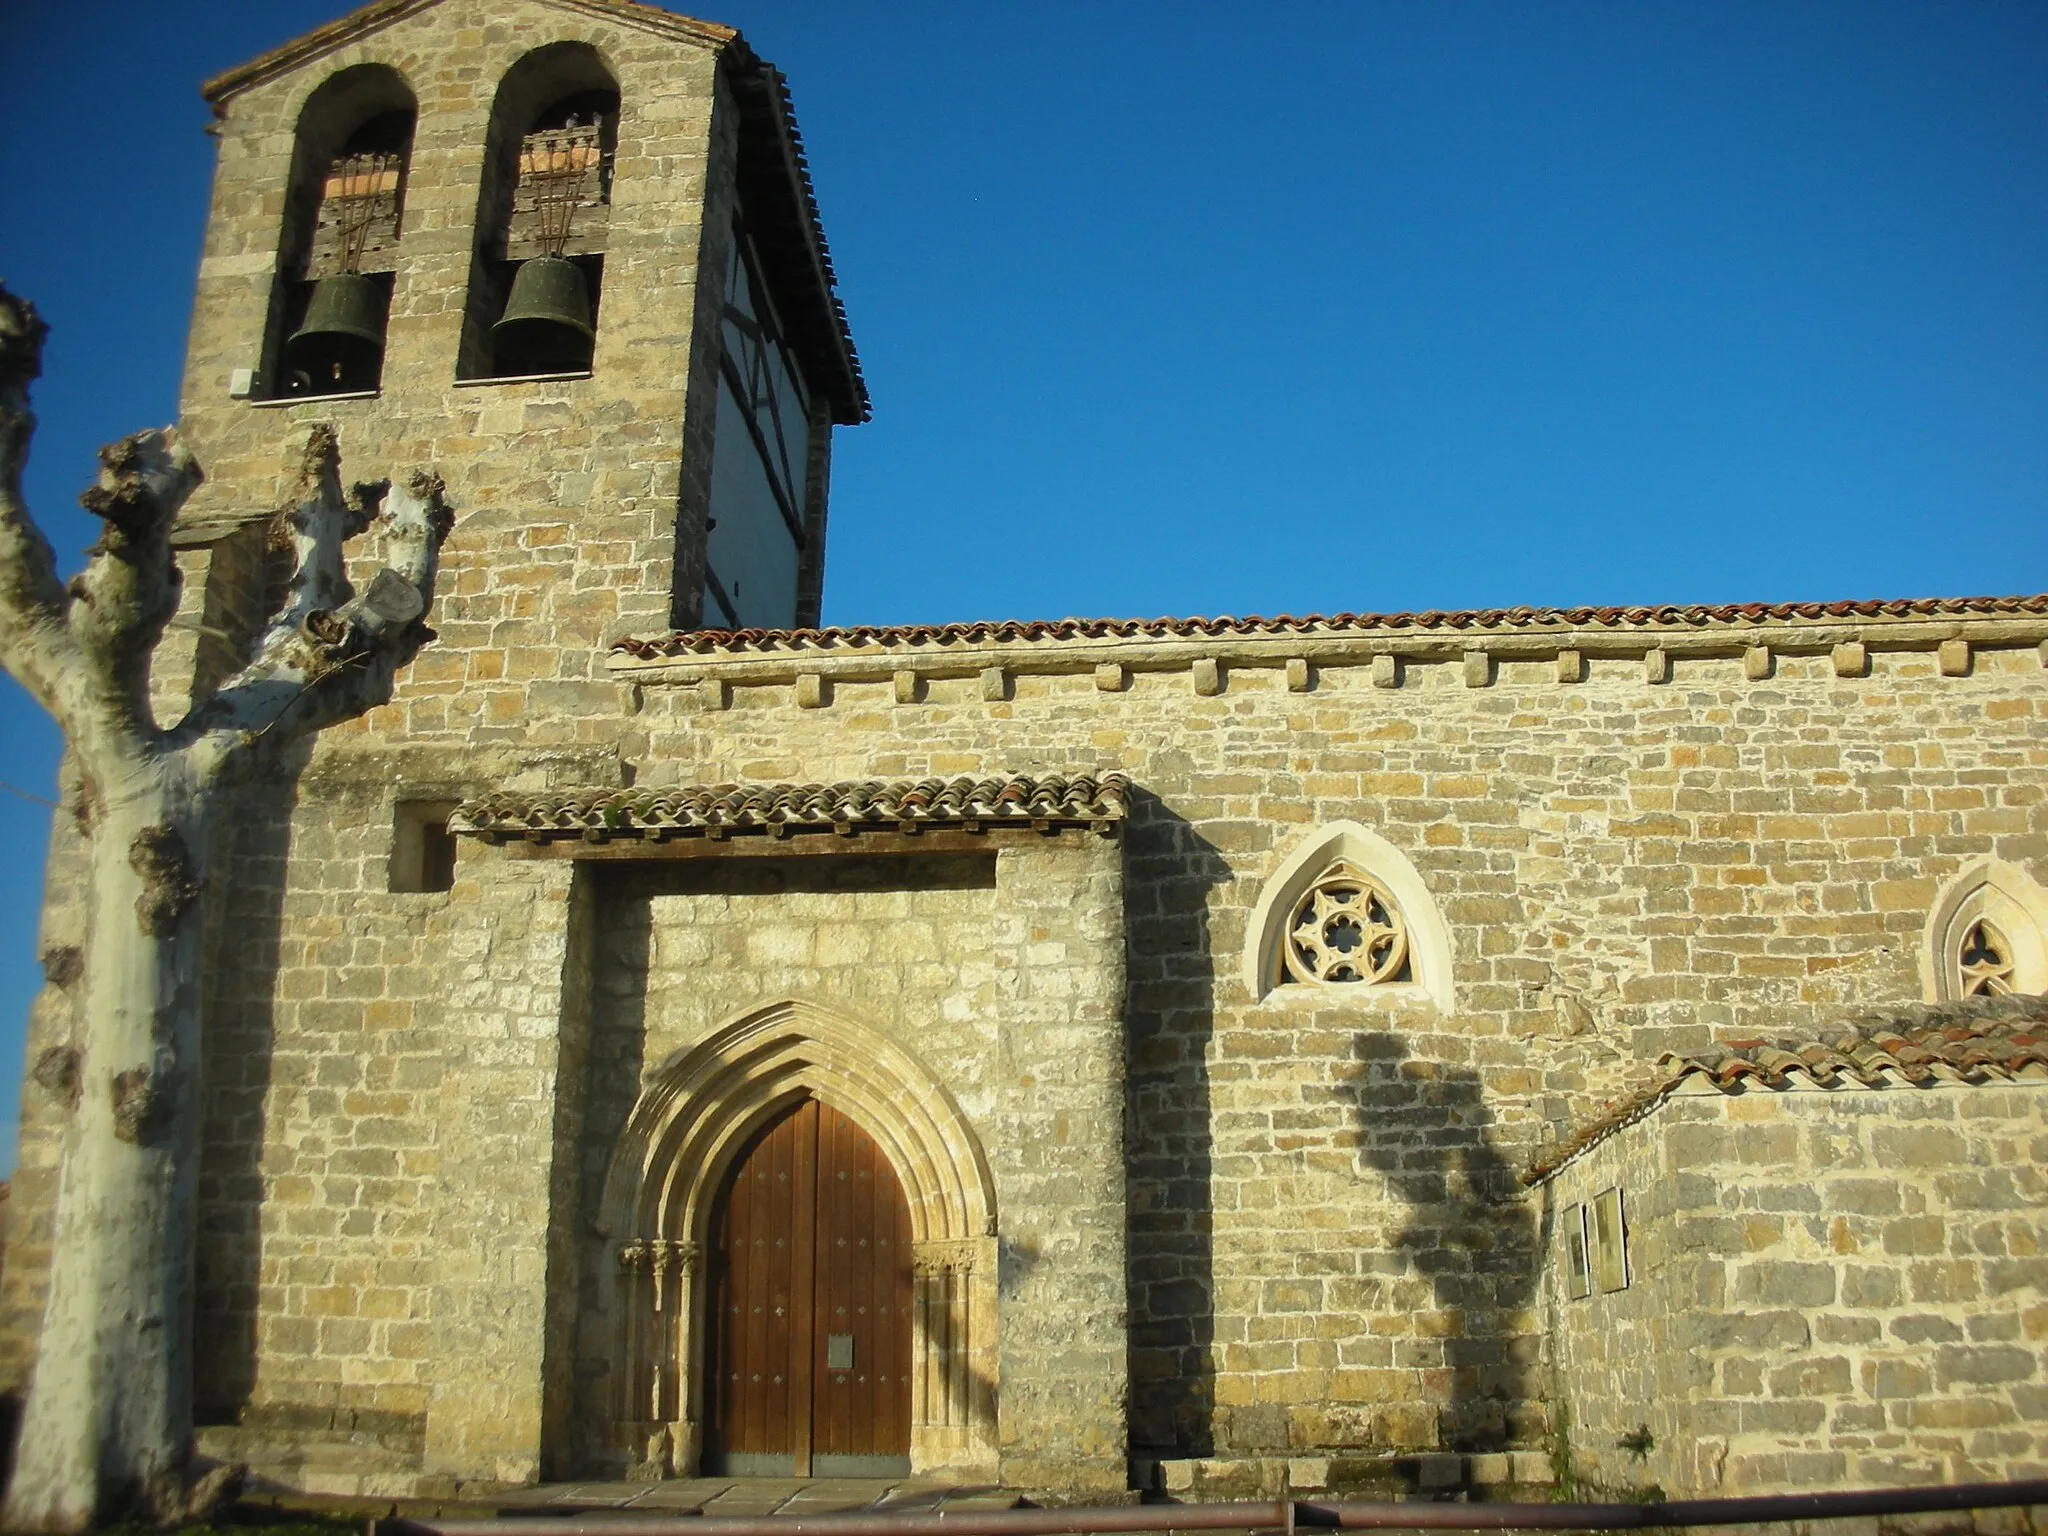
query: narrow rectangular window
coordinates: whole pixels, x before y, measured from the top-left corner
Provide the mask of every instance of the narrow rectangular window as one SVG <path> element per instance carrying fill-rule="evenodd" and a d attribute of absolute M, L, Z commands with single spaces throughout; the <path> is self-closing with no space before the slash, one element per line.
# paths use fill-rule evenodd
<path fill-rule="evenodd" d="M 439 892 L 452 889 L 456 858 L 455 842 L 447 823 L 456 806 L 454 801 L 409 801 L 398 804 L 388 871 L 388 889 L 395 893 Z"/>

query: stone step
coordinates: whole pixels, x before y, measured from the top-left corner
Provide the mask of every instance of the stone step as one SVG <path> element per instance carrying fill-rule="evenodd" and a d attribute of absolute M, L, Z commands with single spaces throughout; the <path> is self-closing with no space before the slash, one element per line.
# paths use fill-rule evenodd
<path fill-rule="evenodd" d="M 1555 1479 L 1547 1452 L 1521 1450 L 1491 1453 L 1409 1452 L 1375 1454 L 1345 1451 L 1289 1456 L 1133 1459 L 1132 1482 L 1142 1491 L 1174 1501 L 1203 1501 L 1224 1499 L 1337 1496 L 1375 1500 L 1449 1497 L 1478 1490 L 1505 1496 L 1515 1489 L 1545 1490 Z"/>

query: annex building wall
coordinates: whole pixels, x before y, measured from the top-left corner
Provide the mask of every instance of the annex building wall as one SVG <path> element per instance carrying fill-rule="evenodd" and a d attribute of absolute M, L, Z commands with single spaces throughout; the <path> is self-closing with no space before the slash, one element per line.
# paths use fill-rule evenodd
<path fill-rule="evenodd" d="M 1760 1045 L 1711 1048 L 1540 1184 L 1548 1248 L 1544 1286 L 1557 1431 L 1577 1477 L 1610 1492 L 1900 1485 L 2024 1478 L 2041 1462 L 2048 1194 L 2048 1009 L 2037 999 L 2005 999 L 2002 1010 L 1903 1009 L 1817 1032 L 1817 1044 L 1795 1054 Z M 1621 1203 L 1625 1236 L 1610 1273 L 1600 1273 L 1596 1206 L 1603 1194 Z"/>

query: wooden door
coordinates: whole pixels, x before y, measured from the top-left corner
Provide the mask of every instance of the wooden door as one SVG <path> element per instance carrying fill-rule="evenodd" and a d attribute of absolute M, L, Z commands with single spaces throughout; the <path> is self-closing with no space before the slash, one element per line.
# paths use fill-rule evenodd
<path fill-rule="evenodd" d="M 758 1133 L 740 1159 L 714 1211 L 710 1273 L 706 1469 L 734 1475 L 894 1476 L 908 1473 L 912 1281 L 907 1203 L 895 1175 L 873 1142 L 850 1118 L 808 1099 Z"/>

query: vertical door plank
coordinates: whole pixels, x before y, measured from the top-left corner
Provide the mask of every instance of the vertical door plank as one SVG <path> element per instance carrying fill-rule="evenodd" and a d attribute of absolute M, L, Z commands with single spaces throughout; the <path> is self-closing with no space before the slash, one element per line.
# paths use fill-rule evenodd
<path fill-rule="evenodd" d="M 893 1233 L 886 1263 L 890 1277 L 888 1323 L 889 1369 L 893 1374 L 889 1444 L 909 1450 L 911 1422 L 914 1283 L 910 1219 L 906 1195 L 891 1169 L 881 1165 L 888 1176 L 881 1196 L 891 1208 Z"/>
<path fill-rule="evenodd" d="M 790 1326 L 783 1356 L 789 1379 L 786 1415 L 796 1477 L 810 1477 L 813 1448 L 813 1364 L 816 1334 L 816 1221 L 819 1124 L 821 1107 L 816 1100 L 806 1100 L 792 1119 L 795 1129 L 790 1230 L 793 1252 L 788 1311 Z"/>
<path fill-rule="evenodd" d="M 710 1449 L 729 1454 L 780 1455 L 790 1452 L 791 1386 L 788 1363 L 792 1320 L 795 1204 L 792 1187 L 798 1130 L 791 1115 L 759 1133 L 732 1171 L 715 1217 L 710 1292 L 715 1323 L 711 1331 Z"/>

